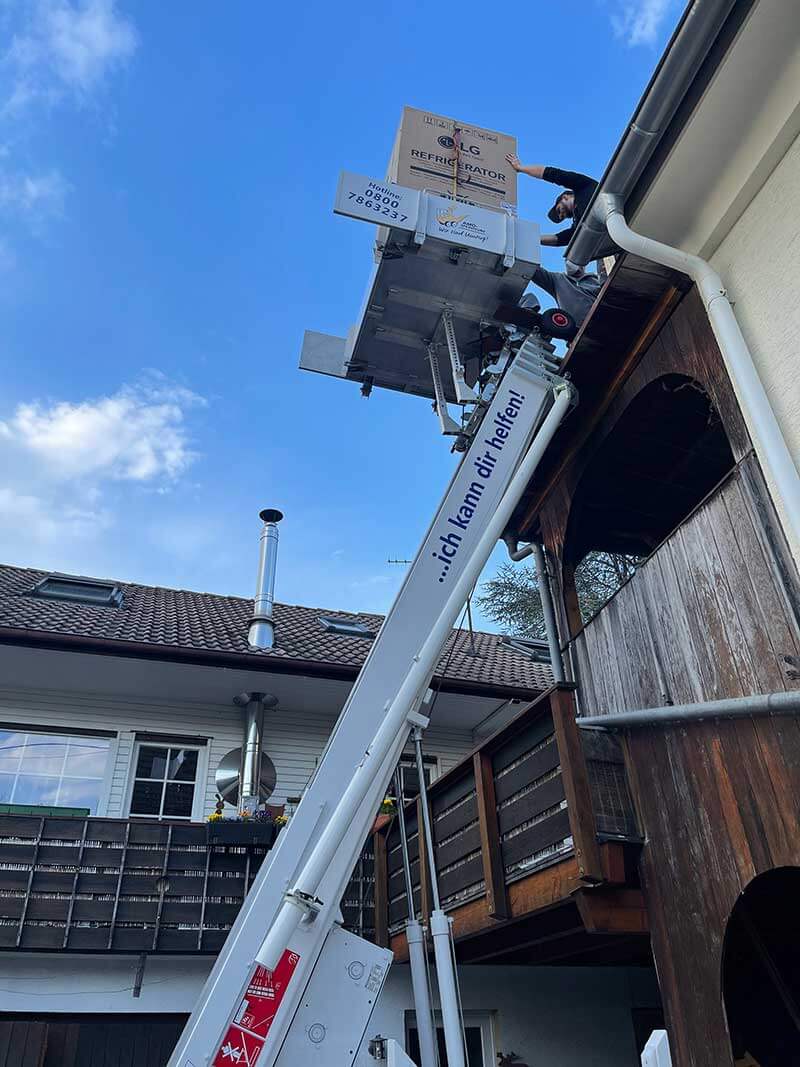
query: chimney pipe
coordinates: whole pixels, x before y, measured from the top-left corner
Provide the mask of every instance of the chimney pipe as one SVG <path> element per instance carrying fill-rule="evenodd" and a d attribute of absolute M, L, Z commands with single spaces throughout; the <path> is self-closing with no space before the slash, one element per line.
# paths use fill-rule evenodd
<path fill-rule="evenodd" d="M 245 708 L 245 718 L 239 784 L 239 811 L 254 814 L 261 800 L 261 765 L 262 761 L 264 716 L 265 710 L 277 707 L 278 700 L 274 695 L 256 692 L 241 694 L 234 698 L 234 704 Z"/>
<path fill-rule="evenodd" d="M 270 650 L 274 645 L 275 628 L 273 618 L 274 587 L 277 556 L 278 538 L 277 523 L 282 520 L 283 514 L 277 509 L 265 509 L 260 512 L 260 517 L 264 523 L 260 538 L 259 564 L 254 609 L 249 628 L 248 641 L 251 648 Z"/>

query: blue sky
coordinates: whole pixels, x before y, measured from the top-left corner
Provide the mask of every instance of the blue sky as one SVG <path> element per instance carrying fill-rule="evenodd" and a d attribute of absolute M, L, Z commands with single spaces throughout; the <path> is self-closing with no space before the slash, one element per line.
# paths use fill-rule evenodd
<path fill-rule="evenodd" d="M 303 328 L 343 335 L 356 315 L 371 262 L 372 227 L 333 216 L 331 208 L 339 169 L 382 177 L 404 103 L 517 135 L 522 161 L 549 163 L 600 174 L 681 12 L 680 0 L 535 0 L 495 8 L 470 1 L 443 10 L 411 0 L 400 7 L 349 2 L 280 5 L 251 0 L 1 0 L 0 25 L 0 559 L 11 563 L 250 596 L 254 582 L 261 506 L 285 510 L 276 595 L 288 602 L 352 610 L 386 610 L 403 572 L 385 559 L 413 556 L 454 462 L 426 401 L 380 392 L 365 401 L 355 386 L 296 370 Z M 552 200 L 552 186 L 520 180 L 520 214 L 541 221 Z M 544 263 L 558 267 L 559 250 L 544 250 Z"/>

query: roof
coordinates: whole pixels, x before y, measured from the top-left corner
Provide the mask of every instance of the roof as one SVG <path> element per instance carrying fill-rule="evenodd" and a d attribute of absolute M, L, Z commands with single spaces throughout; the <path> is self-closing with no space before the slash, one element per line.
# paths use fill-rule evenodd
<path fill-rule="evenodd" d="M 219 663 L 232 659 L 240 666 L 272 669 L 285 672 L 355 677 L 373 642 L 368 638 L 347 636 L 326 631 L 318 620 L 327 615 L 362 623 L 376 633 L 384 616 L 275 603 L 276 647 L 269 651 L 250 649 L 247 636 L 253 601 L 245 598 L 113 581 L 125 593 L 121 608 L 75 602 L 43 599 L 31 595 L 34 585 L 52 572 L 0 564 L 0 643 L 25 643 L 164 658 L 188 659 Z M 553 684 L 549 666 L 534 662 L 502 642 L 500 634 L 474 633 L 475 655 L 467 631 L 455 630 L 445 649 L 436 673 L 449 686 L 465 690 L 531 693 L 544 691 Z"/>

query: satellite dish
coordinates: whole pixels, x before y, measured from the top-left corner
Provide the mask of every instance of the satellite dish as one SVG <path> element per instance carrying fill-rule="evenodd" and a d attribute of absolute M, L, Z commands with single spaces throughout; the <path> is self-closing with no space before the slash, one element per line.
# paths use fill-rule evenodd
<path fill-rule="evenodd" d="M 242 753 L 242 748 L 236 748 L 225 754 L 220 761 L 215 772 L 215 784 L 216 790 L 228 804 L 237 805 L 239 798 L 239 784 Z M 267 801 L 274 791 L 277 779 L 276 768 L 270 757 L 262 750 L 260 782 L 260 801 Z"/>

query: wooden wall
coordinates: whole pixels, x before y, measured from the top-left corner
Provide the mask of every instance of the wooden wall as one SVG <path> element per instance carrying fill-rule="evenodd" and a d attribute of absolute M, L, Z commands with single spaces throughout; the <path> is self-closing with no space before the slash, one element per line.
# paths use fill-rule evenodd
<path fill-rule="evenodd" d="M 580 686 L 580 705 L 582 714 L 599 714 L 798 688 L 800 684 L 789 677 L 790 666 L 784 657 L 800 654 L 800 630 L 797 616 L 800 592 L 788 552 L 779 548 L 780 532 L 755 457 L 750 453 L 721 485 L 640 568 L 634 576 L 572 641 L 573 661 Z"/>
<path fill-rule="evenodd" d="M 726 924 L 737 898 L 754 877 L 777 866 L 800 866 L 800 725 L 795 718 L 776 718 L 666 726 L 629 732 L 626 742 L 629 781 L 646 842 L 641 861 L 641 876 L 676 1067 L 731 1067 L 732 1059 L 721 988 L 722 955 Z M 800 654 L 797 583 L 755 460 L 749 454 L 722 486 L 682 525 L 575 639 L 573 646 L 579 670 L 582 713 L 599 714 L 672 703 L 691 703 L 754 693 L 786 691 L 800 687 L 784 658 Z"/>
<path fill-rule="evenodd" d="M 561 587 L 560 624 L 575 669 L 581 714 L 607 714 L 623 710 L 799 688 L 785 657 L 800 655 L 800 584 L 715 343 L 694 292 L 681 303 L 601 417 L 592 435 L 571 458 L 539 515 L 544 539 Z M 721 987 L 722 950 L 727 920 L 740 893 L 756 875 L 781 865 L 800 866 L 800 724 L 793 718 L 709 722 L 630 731 L 625 742 L 628 776 L 644 840 L 641 874 L 675 1067 L 731 1067 L 733 1062 Z M 664 373 L 686 373 L 699 381 L 712 398 L 730 441 L 736 467 L 690 514 L 595 617 L 582 627 L 569 600 L 569 572 L 561 567 L 572 499 L 584 470 L 635 396 L 650 382 Z"/>

